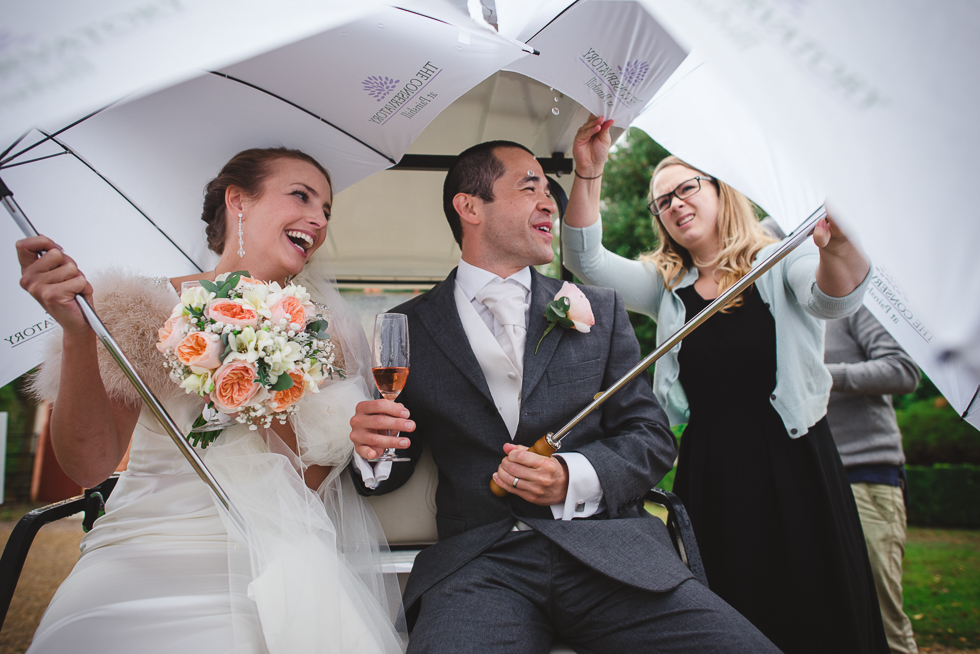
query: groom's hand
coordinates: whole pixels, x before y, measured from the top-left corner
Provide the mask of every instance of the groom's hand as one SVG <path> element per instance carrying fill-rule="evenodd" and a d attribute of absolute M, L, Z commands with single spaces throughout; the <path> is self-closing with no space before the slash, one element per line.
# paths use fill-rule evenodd
<path fill-rule="evenodd" d="M 506 455 L 493 477 L 499 487 L 534 504 L 548 506 L 565 502 L 568 486 L 568 471 L 563 461 L 559 458 L 541 456 L 530 451 L 527 447 L 506 443 L 503 448 Z M 518 480 L 515 488 L 514 479 Z"/>
<path fill-rule="evenodd" d="M 399 403 L 382 399 L 361 402 L 357 405 L 355 415 L 351 418 L 350 423 L 352 429 L 350 437 L 358 454 L 365 459 L 374 459 L 381 455 L 387 448 L 405 449 L 410 446 L 410 439 L 400 436 L 399 432 L 412 432 L 415 428 L 414 421 L 409 420 L 409 411 Z M 392 435 L 388 436 L 385 431 L 390 431 Z"/>

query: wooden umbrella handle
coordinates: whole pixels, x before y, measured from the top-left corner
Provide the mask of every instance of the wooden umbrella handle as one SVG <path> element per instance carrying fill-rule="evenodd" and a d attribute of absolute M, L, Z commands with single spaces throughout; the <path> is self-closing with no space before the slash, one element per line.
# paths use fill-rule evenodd
<path fill-rule="evenodd" d="M 549 443 L 548 438 L 551 434 L 541 438 L 530 447 L 529 451 L 542 456 L 550 457 L 558 450 Z M 491 478 L 490 485 L 491 491 L 498 497 L 503 498 L 509 493 L 502 488 Z"/>

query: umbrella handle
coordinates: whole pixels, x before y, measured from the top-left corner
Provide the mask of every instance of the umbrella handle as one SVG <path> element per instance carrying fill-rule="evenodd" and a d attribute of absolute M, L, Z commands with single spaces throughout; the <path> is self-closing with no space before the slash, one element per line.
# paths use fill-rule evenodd
<path fill-rule="evenodd" d="M 534 443 L 528 450 L 532 452 L 546 457 L 551 457 L 560 447 L 560 443 L 554 443 L 552 439 L 554 434 L 550 433 Z M 490 486 L 492 493 L 498 497 L 502 498 L 507 495 L 507 491 L 502 488 L 491 478 Z"/>
<path fill-rule="evenodd" d="M 808 238 L 819 221 L 826 217 L 826 208 L 821 206 L 789 237 L 770 255 L 734 284 L 676 332 L 605 391 L 598 393 L 591 402 L 559 430 L 542 438 L 533 446 L 532 451 L 544 441 L 548 442 L 542 447 L 553 448 L 550 452 L 535 452 L 548 457 L 560 447 L 560 442 L 575 426 L 607 400 L 679 343 L 705 321 L 725 306 Z M 497 497 L 502 497 L 507 493 L 491 479 L 491 489 Z"/>
<path fill-rule="evenodd" d="M 197 453 L 184 438 L 175 422 L 157 398 L 141 378 L 90 305 L 82 295 L 76 295 L 75 300 L 89 324 L 120 367 L 132 383 L 145 403 L 177 446 L 186 460 L 223 506 L 242 535 L 247 533 L 245 520 Z M 28 237 L 40 235 L 14 199 L 11 191 L 0 178 L 0 200 L 22 232 Z"/>

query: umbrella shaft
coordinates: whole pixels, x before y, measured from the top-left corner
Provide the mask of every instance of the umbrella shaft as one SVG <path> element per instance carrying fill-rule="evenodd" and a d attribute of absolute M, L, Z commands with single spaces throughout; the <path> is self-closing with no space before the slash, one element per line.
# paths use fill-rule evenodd
<path fill-rule="evenodd" d="M 105 326 L 82 295 L 76 295 L 75 300 L 89 324 L 123 371 L 136 388 L 146 405 L 158 420 L 193 469 L 215 495 L 242 534 L 246 534 L 245 521 L 228 496 L 207 468 L 198 454 L 188 443 L 167 411 L 141 378 L 126 357 Z M 8 188 L 0 180 L 0 190 L 3 205 L 26 236 L 35 236 L 40 235 L 17 204 Z"/>
<path fill-rule="evenodd" d="M 550 437 L 551 444 L 559 446 L 562 438 L 566 435 L 580 422 L 608 399 L 678 344 L 683 339 L 709 318 L 724 307 L 760 277 L 807 239 L 818 221 L 826 216 L 826 209 L 821 205 L 796 232 L 782 243 L 779 248 L 721 295 L 629 371 L 609 388 L 600 394 L 570 421 Z"/>

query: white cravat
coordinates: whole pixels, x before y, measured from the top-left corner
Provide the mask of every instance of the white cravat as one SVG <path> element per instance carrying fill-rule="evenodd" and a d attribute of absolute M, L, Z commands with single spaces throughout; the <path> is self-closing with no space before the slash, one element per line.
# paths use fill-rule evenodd
<path fill-rule="evenodd" d="M 481 302 L 491 311 L 499 325 L 499 329 L 494 330 L 494 335 L 501 347 L 514 364 L 521 375 L 523 374 L 523 362 L 527 331 L 526 320 L 527 304 L 525 300 L 525 290 L 516 283 L 503 281 L 496 283 L 492 282 L 483 287 L 474 298 Z"/>

